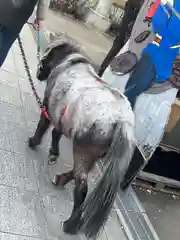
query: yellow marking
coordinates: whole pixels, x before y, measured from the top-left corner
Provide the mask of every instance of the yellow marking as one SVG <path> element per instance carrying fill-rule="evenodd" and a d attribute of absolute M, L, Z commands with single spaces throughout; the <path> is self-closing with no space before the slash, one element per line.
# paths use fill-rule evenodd
<path fill-rule="evenodd" d="M 178 45 L 174 45 L 169 48 L 172 49 L 180 48 L 180 44 L 176 44 Z"/>

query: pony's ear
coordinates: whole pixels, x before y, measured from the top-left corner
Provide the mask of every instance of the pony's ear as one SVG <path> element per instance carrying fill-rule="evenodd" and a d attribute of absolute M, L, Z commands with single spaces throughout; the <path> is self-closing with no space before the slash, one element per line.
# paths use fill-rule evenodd
<path fill-rule="evenodd" d="M 55 39 L 55 35 L 51 33 L 50 32 L 49 39 L 50 41 L 54 41 Z"/>

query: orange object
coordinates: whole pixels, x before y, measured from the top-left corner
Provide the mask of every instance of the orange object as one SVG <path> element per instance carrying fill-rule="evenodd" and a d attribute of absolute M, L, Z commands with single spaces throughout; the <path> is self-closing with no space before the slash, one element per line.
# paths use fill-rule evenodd
<path fill-rule="evenodd" d="M 176 125 L 177 123 L 180 119 L 180 106 L 175 103 L 175 104 L 172 105 L 171 113 L 169 117 L 169 119 L 166 129 L 165 133 L 166 132 L 170 133 Z"/>
<path fill-rule="evenodd" d="M 152 4 L 152 5 L 148 11 L 148 12 L 145 17 L 146 18 L 151 19 L 155 13 L 158 7 L 161 2 L 161 0 L 156 0 L 156 2 Z"/>

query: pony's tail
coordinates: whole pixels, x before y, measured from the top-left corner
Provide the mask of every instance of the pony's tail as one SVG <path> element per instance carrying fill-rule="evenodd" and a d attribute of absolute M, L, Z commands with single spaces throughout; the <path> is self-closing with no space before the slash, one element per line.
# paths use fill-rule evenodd
<path fill-rule="evenodd" d="M 114 132 L 112 144 L 105 157 L 108 162 L 108 165 L 103 175 L 97 184 L 95 188 L 89 195 L 85 201 L 81 209 L 82 213 L 80 224 L 80 230 L 84 232 L 87 237 L 96 237 L 100 230 L 107 220 L 109 214 L 114 202 L 122 180 L 131 160 L 134 150 L 135 146 L 134 131 L 134 127 L 128 123 L 124 122 L 119 124 L 118 124 Z"/>

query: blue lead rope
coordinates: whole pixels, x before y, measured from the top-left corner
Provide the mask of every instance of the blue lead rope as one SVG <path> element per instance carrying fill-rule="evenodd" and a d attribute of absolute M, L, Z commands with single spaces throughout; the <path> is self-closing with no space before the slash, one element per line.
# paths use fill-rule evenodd
<path fill-rule="evenodd" d="M 131 86 L 125 90 L 127 91 L 124 92 L 124 94 L 128 93 L 128 92 L 136 87 L 136 84 L 132 85 L 134 86 Z"/>
<path fill-rule="evenodd" d="M 40 59 L 40 27 L 39 25 L 36 31 L 37 37 L 37 57 L 38 63 L 39 65 Z"/>

